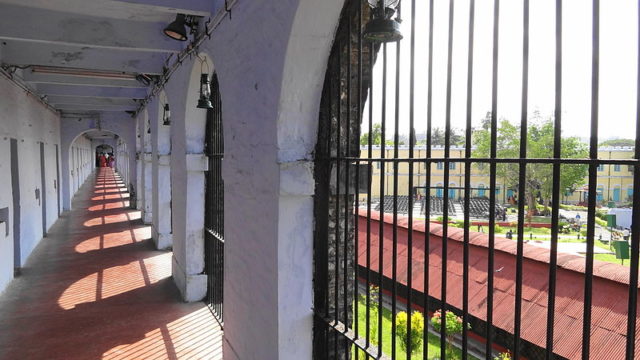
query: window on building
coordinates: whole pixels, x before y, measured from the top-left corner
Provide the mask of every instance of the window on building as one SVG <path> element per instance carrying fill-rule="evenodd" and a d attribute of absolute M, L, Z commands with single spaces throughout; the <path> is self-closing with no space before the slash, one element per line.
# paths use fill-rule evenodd
<path fill-rule="evenodd" d="M 620 172 L 621 170 L 621 165 L 619 164 L 614 164 L 614 172 Z"/>
<path fill-rule="evenodd" d="M 442 162 L 437 162 L 437 169 L 440 170 L 444 169 L 444 163 Z"/>
<path fill-rule="evenodd" d="M 449 164 L 449 169 L 451 170 L 455 170 L 456 168 L 456 163 L 452 162 L 450 163 Z"/>
<path fill-rule="evenodd" d="M 597 171 L 604 171 L 604 166 L 605 165 L 601 164 L 599 166 L 598 164 Z"/>

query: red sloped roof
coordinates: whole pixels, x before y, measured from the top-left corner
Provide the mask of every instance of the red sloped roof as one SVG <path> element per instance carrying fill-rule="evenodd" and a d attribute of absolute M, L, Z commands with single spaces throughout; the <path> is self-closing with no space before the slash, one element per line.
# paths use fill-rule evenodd
<path fill-rule="evenodd" d="M 595 260 L 594 265 L 592 308 L 591 354 L 594 359 L 624 359 L 627 316 L 628 283 L 630 268 Z M 569 359 L 580 359 L 582 348 L 582 321 L 584 302 L 584 258 L 576 255 L 559 253 L 558 259 L 554 333 L 554 352 Z M 541 347 L 546 347 L 546 321 L 548 296 L 549 250 L 524 243 L 522 319 L 522 338 Z M 516 242 L 496 236 L 494 258 L 494 276 L 494 325 L 508 332 L 513 332 L 515 298 Z M 486 311 L 488 268 L 488 235 L 471 231 L 469 253 L 469 312 L 476 317 L 486 321 Z M 457 308 L 462 309 L 463 243 L 463 230 L 455 228 L 448 228 L 447 273 L 447 303 Z M 437 299 L 441 298 L 442 256 L 442 225 L 431 224 L 429 231 L 429 295 Z M 424 293 L 425 235 L 425 221 L 414 221 L 412 241 L 412 288 Z M 397 281 L 406 285 L 408 274 L 408 218 L 398 215 L 397 244 Z M 392 278 L 393 228 L 393 216 L 384 213 L 383 260 L 384 277 Z M 370 247 L 371 271 L 379 271 L 379 214 L 373 211 L 371 219 Z M 360 212 L 358 241 L 359 247 L 358 265 L 366 267 L 367 248 L 366 213 Z M 640 339 L 640 327 L 635 339 Z"/>

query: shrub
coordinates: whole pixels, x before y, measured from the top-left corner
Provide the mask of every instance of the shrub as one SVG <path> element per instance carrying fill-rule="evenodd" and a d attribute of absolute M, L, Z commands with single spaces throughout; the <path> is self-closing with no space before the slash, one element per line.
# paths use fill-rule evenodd
<path fill-rule="evenodd" d="M 497 223 L 494 227 L 495 234 L 496 233 L 501 233 L 503 232 L 503 228 L 499 225 Z"/>
<path fill-rule="evenodd" d="M 452 348 L 452 342 L 455 335 L 461 334 L 465 325 L 462 323 L 462 318 L 449 311 L 446 311 L 445 316 L 445 334 L 447 341 L 447 352 L 451 353 L 453 349 Z M 437 310 L 433 315 L 431 319 L 431 323 L 437 332 L 441 331 L 442 315 L 441 310 Z M 467 328 L 471 328 L 469 324 L 466 324 Z"/>
<path fill-rule="evenodd" d="M 510 353 L 508 352 L 503 352 L 498 355 L 499 356 L 494 357 L 494 360 L 511 360 L 512 358 Z"/>
<path fill-rule="evenodd" d="M 607 227 L 608 223 L 607 223 L 606 219 L 604 220 L 598 217 L 596 217 L 595 220 L 596 224 L 597 224 L 603 227 Z"/>
<path fill-rule="evenodd" d="M 411 330 L 410 335 L 408 329 L 408 314 L 405 312 L 398 313 L 396 317 L 397 335 L 401 340 L 400 344 L 405 353 L 410 347 L 410 355 L 416 352 L 422 343 L 424 324 L 424 318 L 421 312 L 414 311 L 411 316 L 411 325 L 410 323 Z"/>
<path fill-rule="evenodd" d="M 462 319 L 450 311 L 446 311 L 445 319 L 445 334 L 448 336 L 454 336 L 462 333 L 463 328 Z M 431 319 L 431 322 L 434 328 L 438 331 L 440 331 L 442 314 L 441 310 L 437 310 L 433 315 Z"/>
<path fill-rule="evenodd" d="M 374 285 L 370 285 L 369 289 L 370 295 L 370 304 L 369 308 L 370 314 L 370 339 L 377 339 L 378 327 L 378 321 L 379 299 L 379 287 Z"/>

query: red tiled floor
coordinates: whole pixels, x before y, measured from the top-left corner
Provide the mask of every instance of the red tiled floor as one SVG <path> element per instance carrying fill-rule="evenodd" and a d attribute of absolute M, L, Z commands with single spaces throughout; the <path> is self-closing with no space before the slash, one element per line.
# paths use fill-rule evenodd
<path fill-rule="evenodd" d="M 221 330 L 204 303 L 183 303 L 171 279 L 171 252 L 153 250 L 150 227 L 142 224 L 139 211 L 128 209 L 128 194 L 125 186 L 109 168 L 101 168 L 97 176 L 89 178 L 74 199 L 74 210 L 66 214 L 56 223 L 31 256 L 22 271 L 22 275 L 14 280 L 0 298 L 0 359 L 90 360 L 95 359 L 221 359 Z"/>

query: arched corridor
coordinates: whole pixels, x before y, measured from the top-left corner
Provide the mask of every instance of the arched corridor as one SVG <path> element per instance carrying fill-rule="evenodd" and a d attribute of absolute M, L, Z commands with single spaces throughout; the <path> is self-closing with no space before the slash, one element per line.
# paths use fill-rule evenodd
<path fill-rule="evenodd" d="M 140 211 L 129 208 L 129 195 L 121 177 L 110 168 L 100 168 L 98 172 L 88 178 L 75 197 L 72 211 L 66 214 L 50 229 L 47 239 L 38 246 L 25 266 L 26 271 L 7 288 L 0 301 L 0 359 L 181 359 L 185 358 L 204 359 L 221 358 L 220 338 L 223 334 L 204 302 L 184 303 L 180 301 L 180 295 L 171 280 L 171 252 L 156 250 L 151 240 L 151 228 L 141 222 Z M 45 337 L 41 334 L 57 334 Z"/>

